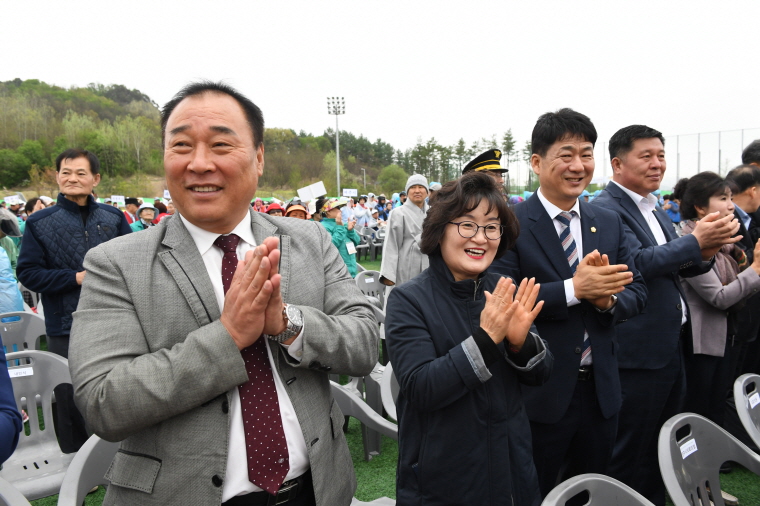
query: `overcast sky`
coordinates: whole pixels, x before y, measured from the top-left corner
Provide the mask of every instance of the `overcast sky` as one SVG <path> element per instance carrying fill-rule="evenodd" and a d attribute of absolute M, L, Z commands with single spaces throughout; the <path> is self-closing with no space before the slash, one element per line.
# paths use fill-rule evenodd
<path fill-rule="evenodd" d="M 224 80 L 249 96 L 263 109 L 268 127 L 283 127 L 318 134 L 336 123 L 327 113 L 326 96 L 345 96 L 346 114 L 340 117 L 340 128 L 405 149 L 434 136 L 443 145 L 501 134 L 511 127 L 521 148 L 540 113 L 569 106 L 588 115 L 598 128 L 597 173 L 609 170 L 601 149 L 617 128 L 642 122 L 662 131 L 668 138 L 668 180 L 675 177 L 675 134 L 746 129 L 745 144 L 760 134 L 759 68 L 760 42 L 757 32 L 760 2 L 755 1 L 505 1 L 429 2 L 401 1 L 206 2 L 190 0 L 176 1 L 87 2 L 77 1 L 2 2 L 0 22 L 0 80 L 35 78 L 64 87 L 119 83 L 140 90 L 162 105 L 187 82 L 198 79 Z M 716 168 L 719 147 L 716 134 L 701 137 L 702 162 L 697 161 L 696 136 L 680 138 L 680 175 Z M 739 163 L 741 133 L 724 133 L 721 139 L 722 163 Z"/>

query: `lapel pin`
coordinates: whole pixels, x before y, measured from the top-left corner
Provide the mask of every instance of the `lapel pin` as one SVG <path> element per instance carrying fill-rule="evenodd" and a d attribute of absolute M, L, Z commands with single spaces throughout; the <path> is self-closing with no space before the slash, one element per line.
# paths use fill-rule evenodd
<path fill-rule="evenodd" d="M 593 225 L 590 229 L 591 232 L 594 233 L 597 231 L 596 227 L 593 227 Z"/>

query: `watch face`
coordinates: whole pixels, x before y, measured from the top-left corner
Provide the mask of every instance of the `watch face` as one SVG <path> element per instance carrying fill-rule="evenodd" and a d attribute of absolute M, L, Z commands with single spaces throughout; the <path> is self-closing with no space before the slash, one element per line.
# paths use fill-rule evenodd
<path fill-rule="evenodd" d="M 297 308 L 293 306 L 288 305 L 286 309 L 287 318 L 291 325 L 298 327 L 303 327 L 303 317 L 301 311 Z"/>

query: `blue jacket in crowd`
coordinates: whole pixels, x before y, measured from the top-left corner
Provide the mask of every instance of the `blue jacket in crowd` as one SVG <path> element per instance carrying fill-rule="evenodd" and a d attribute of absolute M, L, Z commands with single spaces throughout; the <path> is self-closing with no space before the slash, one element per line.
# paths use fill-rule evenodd
<path fill-rule="evenodd" d="M 85 228 L 78 205 L 60 193 L 56 205 L 36 212 L 28 218 L 22 241 L 22 249 L 18 260 L 17 277 L 26 288 L 43 294 L 47 336 L 69 336 L 72 320 L 72 314 L 77 308 L 81 287 L 76 280 L 76 273 L 84 270 L 83 261 L 86 254 L 91 248 L 116 237 L 130 233 L 131 229 L 123 213 L 115 207 L 97 203 L 93 198 L 89 197 L 89 214 Z"/>

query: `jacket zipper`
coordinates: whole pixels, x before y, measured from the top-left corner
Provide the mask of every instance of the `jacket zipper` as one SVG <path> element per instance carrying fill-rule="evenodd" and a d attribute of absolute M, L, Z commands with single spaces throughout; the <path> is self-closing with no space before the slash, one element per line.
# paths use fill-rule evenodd
<path fill-rule="evenodd" d="M 479 285 L 481 281 L 480 279 L 476 279 L 474 284 L 473 301 L 475 301 L 477 296 L 477 292 Z"/>

